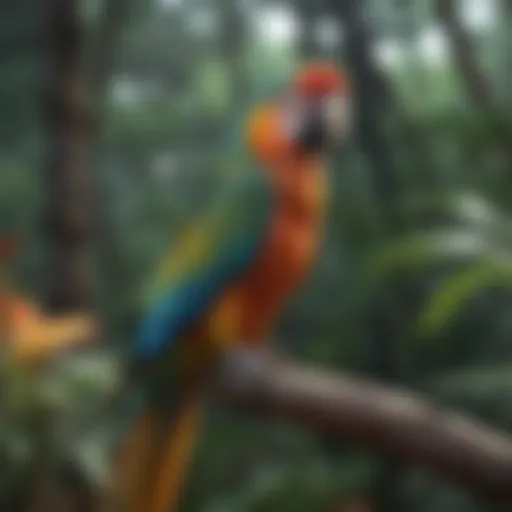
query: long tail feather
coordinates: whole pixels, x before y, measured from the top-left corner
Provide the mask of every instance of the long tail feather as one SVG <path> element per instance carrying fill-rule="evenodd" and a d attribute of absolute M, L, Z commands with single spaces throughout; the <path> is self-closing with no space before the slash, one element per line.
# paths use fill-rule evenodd
<path fill-rule="evenodd" d="M 172 412 L 154 409 L 147 409 L 138 418 L 131 429 L 122 446 L 114 484 L 114 493 L 122 503 L 118 503 L 122 512 L 176 512 L 190 464 L 196 434 L 200 421 L 203 402 L 201 394 L 189 394 Z"/>
<path fill-rule="evenodd" d="M 156 463 L 153 467 L 151 479 L 152 485 L 147 494 L 147 502 L 141 511 L 148 512 L 175 512 L 178 506 L 191 462 L 196 436 L 203 410 L 203 401 L 201 395 L 193 395 L 182 405 L 164 433 L 165 439 L 161 450 L 156 453 Z"/>
<path fill-rule="evenodd" d="M 123 512 L 134 512 L 138 510 L 142 510 L 139 504 L 144 493 L 144 482 L 147 481 L 152 452 L 159 429 L 161 416 L 156 411 L 146 408 L 135 421 L 122 444 L 120 454 L 115 470 L 114 495 L 116 502 L 116 508 Z"/>

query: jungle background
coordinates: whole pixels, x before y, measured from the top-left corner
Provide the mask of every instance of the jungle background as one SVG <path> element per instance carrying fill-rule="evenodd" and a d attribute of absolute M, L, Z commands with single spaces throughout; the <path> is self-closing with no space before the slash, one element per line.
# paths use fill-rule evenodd
<path fill-rule="evenodd" d="M 466 412 L 499 429 L 512 430 L 512 183 L 512 3 L 508 0 L 286 0 L 80 0 L 4 1 L 0 7 L 0 233 L 22 239 L 17 255 L 3 270 L 23 293 L 50 305 L 60 302 L 47 255 L 56 233 L 47 227 L 53 214 L 48 197 L 65 209 L 65 201 L 59 201 L 59 168 L 74 168 L 75 175 L 87 176 L 94 193 L 75 196 L 87 223 L 95 226 L 94 248 L 99 266 L 87 279 L 102 328 L 101 341 L 91 349 L 95 355 L 77 355 L 54 372 L 51 420 L 3 413 L 0 491 L 6 512 L 24 509 L 16 500 L 35 491 L 27 484 L 42 459 L 59 467 L 71 457 L 81 467 L 76 479 L 89 489 L 105 478 L 104 451 L 116 423 L 102 406 L 102 398 L 109 386 L 116 358 L 128 346 L 139 312 L 141 283 L 167 246 L 171 232 L 206 208 L 229 158 L 238 118 L 276 83 L 283 82 L 299 61 L 312 58 L 333 60 L 349 71 L 353 85 L 354 135 L 328 158 L 332 200 L 325 243 L 316 269 L 284 317 L 275 344 L 298 360 L 338 371 L 350 371 L 419 391 L 436 401 Z M 489 503 L 403 462 L 369 453 L 343 439 L 329 438 L 296 427 L 247 417 L 215 403 L 204 429 L 182 510 L 192 512 L 307 511 L 483 512 L 493 509 Z M 52 35 L 48 18 L 74 3 L 77 34 Z M 72 103 L 71 124 L 59 134 L 58 97 Z M 50 66 L 50 52 L 61 52 L 69 66 Z"/>

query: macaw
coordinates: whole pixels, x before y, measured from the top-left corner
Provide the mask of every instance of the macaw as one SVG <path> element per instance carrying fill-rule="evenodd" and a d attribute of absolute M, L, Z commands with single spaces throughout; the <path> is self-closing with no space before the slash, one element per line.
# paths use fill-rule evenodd
<path fill-rule="evenodd" d="M 89 315 L 80 313 L 51 317 L 44 314 L 34 303 L 15 292 L 4 282 L 0 287 L 0 339 L 8 353 L 17 364 L 27 368 L 55 354 L 61 350 L 75 346 L 93 337 L 95 330 L 92 319 Z M 6 237 L 0 240 L 0 263 L 3 263 L 14 254 L 16 245 L 15 241 Z"/>
<path fill-rule="evenodd" d="M 283 307 L 311 266 L 318 248 L 324 220 L 327 195 L 326 175 L 320 159 L 331 142 L 342 138 L 348 129 L 348 89 L 346 77 L 336 66 L 328 63 L 310 63 L 301 67 L 283 91 L 252 110 L 246 118 L 244 148 L 254 163 L 250 169 L 238 169 L 232 185 L 217 198 L 207 216 L 201 217 L 178 238 L 154 276 L 155 285 L 132 354 L 132 375 L 144 388 L 143 407 L 122 440 L 114 485 L 123 502 L 122 508 L 131 512 L 171 512 L 176 510 L 192 453 L 194 438 L 199 421 L 208 377 L 223 351 L 238 343 L 255 344 L 267 340 Z"/>

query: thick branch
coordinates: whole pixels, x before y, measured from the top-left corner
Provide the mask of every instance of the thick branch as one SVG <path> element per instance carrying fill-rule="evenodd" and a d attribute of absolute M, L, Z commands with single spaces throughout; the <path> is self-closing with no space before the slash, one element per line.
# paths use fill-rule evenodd
<path fill-rule="evenodd" d="M 252 350 L 233 353 L 225 360 L 220 373 L 221 394 L 240 409 L 276 419 L 291 421 L 322 433 L 334 434 L 376 451 L 397 456 L 413 464 L 427 468 L 492 500 L 512 502 L 512 441 L 462 416 L 435 406 L 412 394 L 387 388 L 345 375 L 331 375 L 306 368 L 302 368 Z"/>

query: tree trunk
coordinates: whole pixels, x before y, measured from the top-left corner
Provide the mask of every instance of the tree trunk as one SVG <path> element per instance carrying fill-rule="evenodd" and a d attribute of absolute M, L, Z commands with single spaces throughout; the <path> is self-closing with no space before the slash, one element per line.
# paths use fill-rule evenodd
<path fill-rule="evenodd" d="M 382 237 L 381 242 L 385 242 L 387 236 L 393 236 L 402 229 L 398 207 L 400 194 L 394 169 L 394 163 L 383 132 L 384 104 L 385 98 L 379 91 L 381 85 L 377 79 L 378 74 L 372 58 L 371 42 L 364 2 L 360 0 L 345 0 L 339 3 L 332 3 L 346 32 L 346 54 L 352 73 L 353 89 L 355 93 L 355 124 L 357 140 L 371 167 L 374 189 L 374 196 L 381 213 L 382 224 L 377 227 L 376 237 Z M 385 381 L 393 381 L 397 379 L 397 370 L 395 362 L 395 325 L 398 318 L 400 295 L 394 290 L 384 289 L 378 297 L 374 297 L 371 306 L 371 317 L 368 323 L 372 358 L 370 369 L 372 374 Z M 381 462 L 375 485 L 375 501 L 380 512 L 391 512 L 399 509 L 397 491 L 398 484 L 401 474 L 400 464 L 393 458 L 384 458 Z"/>
<path fill-rule="evenodd" d="M 228 84 L 230 95 L 230 102 L 229 109 L 237 113 L 239 108 L 244 106 L 248 90 L 246 59 L 246 20 L 241 6 L 239 0 L 220 0 L 219 4 L 222 28 L 220 38 L 220 53 L 224 59 L 228 76 Z"/>
<path fill-rule="evenodd" d="M 298 51 L 301 58 L 307 61 L 319 58 L 322 53 L 317 40 L 317 26 L 319 10 L 315 3 L 307 0 L 298 3 L 297 7 L 300 20 L 300 31 L 298 45 Z"/>
<path fill-rule="evenodd" d="M 464 89 L 471 102 L 484 114 L 491 117 L 499 132 L 499 143 L 503 152 L 507 156 L 510 170 L 512 170 L 512 130 L 503 105 L 499 100 L 491 84 L 487 79 L 479 65 L 477 56 L 470 35 L 459 19 L 456 2 L 452 0 L 437 0 L 437 9 L 439 18 L 446 30 L 454 56 L 454 63 L 459 72 Z"/>
<path fill-rule="evenodd" d="M 47 251 L 45 304 L 50 311 L 59 312 L 90 308 L 92 300 L 93 270 L 91 248 L 91 233 L 95 219 L 96 204 L 93 196 L 91 164 L 90 159 L 92 119 L 88 90 L 84 79 L 82 65 L 82 36 L 77 2 L 70 0 L 47 0 L 48 70 L 44 104 L 44 120 L 46 125 L 48 151 L 43 182 L 46 190 L 46 210 L 44 218 Z"/>
<path fill-rule="evenodd" d="M 89 92 L 83 74 L 83 39 L 78 0 L 46 0 L 46 78 L 43 101 L 47 151 L 43 180 L 46 204 L 43 216 L 43 223 L 46 245 L 45 287 L 43 304 L 51 315 L 59 316 L 75 311 L 90 312 L 93 296 L 92 232 L 96 207 L 92 186 L 91 152 L 92 116 Z M 84 498 L 93 494 L 87 478 L 79 473 L 77 464 L 73 463 L 62 476 L 59 471 L 62 466 L 62 454 L 53 443 L 53 435 L 47 435 L 54 427 L 51 419 L 40 428 L 41 439 L 38 444 L 38 454 L 33 461 L 33 467 L 23 488 L 21 510 L 32 512 L 51 510 L 57 512 L 93 512 L 93 502 Z M 71 472 L 76 472 L 75 480 L 69 480 Z"/>

